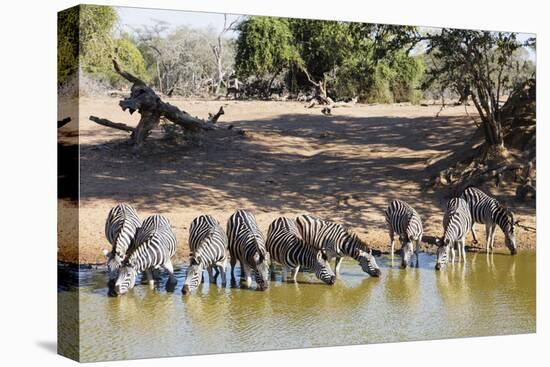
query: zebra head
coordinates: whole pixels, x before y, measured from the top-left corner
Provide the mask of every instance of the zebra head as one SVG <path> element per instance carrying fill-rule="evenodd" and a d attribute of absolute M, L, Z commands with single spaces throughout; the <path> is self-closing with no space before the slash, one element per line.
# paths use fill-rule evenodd
<path fill-rule="evenodd" d="M 116 253 L 110 252 L 109 251 L 104 249 L 103 252 L 104 255 L 107 259 L 107 263 L 106 263 L 109 276 L 109 281 L 111 282 L 115 279 L 116 279 L 118 275 L 118 271 L 121 266 L 123 259 L 123 258 Z"/>
<path fill-rule="evenodd" d="M 135 282 L 137 275 L 137 271 L 131 266 L 126 264 L 120 267 L 118 277 L 115 283 L 114 289 L 117 295 L 122 295 L 128 292 L 128 290 L 134 288 Z"/>
<path fill-rule="evenodd" d="M 413 245 L 411 241 L 407 241 L 402 247 L 401 251 L 402 253 L 402 268 L 406 268 L 411 260 L 412 257 L 414 252 L 413 249 Z"/>
<path fill-rule="evenodd" d="M 334 273 L 330 267 L 328 260 L 328 257 L 325 250 L 322 249 L 317 251 L 316 255 L 316 259 L 314 263 L 314 270 L 316 277 L 325 283 L 331 285 L 335 283 L 336 278 Z"/>
<path fill-rule="evenodd" d="M 402 246 L 401 247 L 402 264 L 402 268 L 406 268 L 408 265 L 414 252 L 413 251 L 413 245 L 411 239 L 410 241 L 410 237 L 407 236 L 403 238 L 400 238 Z"/>
<path fill-rule="evenodd" d="M 517 252 L 516 242 L 515 238 L 514 227 L 515 223 L 514 219 L 514 215 L 512 211 L 508 209 L 504 209 L 504 215 L 502 221 L 501 228 L 505 235 L 505 243 L 506 247 L 511 251 L 511 255 L 515 255 Z"/>
<path fill-rule="evenodd" d="M 381 273 L 380 269 L 373 255 L 371 250 L 367 251 L 362 250 L 358 250 L 357 260 L 363 271 L 374 277 L 380 277 Z"/>
<path fill-rule="evenodd" d="M 185 282 L 182 291 L 184 295 L 189 293 L 197 289 L 201 282 L 202 275 L 204 268 L 202 264 L 202 259 L 198 256 L 196 257 L 192 257 L 188 268 Z"/>
<path fill-rule="evenodd" d="M 436 254 L 437 254 L 436 261 L 435 269 L 438 270 L 447 263 L 449 254 L 449 252 L 451 245 L 451 240 L 447 238 L 443 240 L 438 238 L 436 241 L 437 246 L 438 246 Z"/>
<path fill-rule="evenodd" d="M 257 251 L 253 258 L 254 262 L 254 276 L 259 289 L 259 290 L 264 291 L 269 287 L 269 260 L 266 256 L 266 253 L 263 251 Z"/>

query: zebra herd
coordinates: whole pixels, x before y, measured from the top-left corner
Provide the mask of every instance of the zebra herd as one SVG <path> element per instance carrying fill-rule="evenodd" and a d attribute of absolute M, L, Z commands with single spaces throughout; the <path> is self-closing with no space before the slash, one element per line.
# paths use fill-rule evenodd
<path fill-rule="evenodd" d="M 363 271 L 373 277 L 379 277 L 381 273 L 370 248 L 358 236 L 343 225 L 306 214 L 295 218 L 280 217 L 271 222 L 265 240 L 252 212 L 238 208 L 230 217 L 225 231 L 217 220 L 211 215 L 200 215 L 192 221 L 189 230 L 190 260 L 182 293 L 187 294 L 196 290 L 203 281 L 203 272 L 208 271 L 210 283 L 216 284 L 220 274 L 222 286 L 226 286 L 226 270 L 228 259 L 230 264 L 231 281 L 235 282 L 235 266 L 238 261 L 241 267 L 240 280 L 251 288 L 253 278 L 259 291 L 269 288 L 270 275 L 274 275 L 274 263 L 279 263 L 283 270 L 283 280 L 295 280 L 300 269 L 310 270 L 325 284 L 333 285 L 339 273 L 343 257 L 350 257 L 358 262 Z M 111 251 L 104 250 L 109 276 L 109 295 L 122 295 L 134 287 L 138 273 L 144 272 L 149 284 L 153 283 L 152 271 L 162 267 L 170 274 L 166 286 L 167 291 L 174 292 L 177 283 L 171 261 L 176 251 L 176 237 L 167 218 L 161 215 L 152 215 L 141 222 L 135 209 L 127 204 L 119 204 L 110 210 L 105 224 L 105 234 L 112 247 Z M 458 261 L 465 261 L 465 237 L 470 231 L 477 244 L 474 224 L 479 223 L 486 225 L 486 252 L 493 251 L 496 226 L 500 227 L 505 236 L 505 243 L 512 255 L 516 253 L 513 213 L 495 199 L 474 187 L 469 187 L 459 196 L 448 201 L 443 220 L 443 236 L 436 239 L 436 271 L 442 268 L 448 261 L 455 262 L 455 251 L 458 251 Z M 414 208 L 402 200 L 393 200 L 385 211 L 385 218 L 389 233 L 392 257 L 394 253 L 395 235 L 399 236 L 402 268 L 407 267 L 414 257 L 419 265 L 418 253 L 423 234 L 422 220 Z M 328 262 L 334 257 L 335 263 L 334 272 Z"/>

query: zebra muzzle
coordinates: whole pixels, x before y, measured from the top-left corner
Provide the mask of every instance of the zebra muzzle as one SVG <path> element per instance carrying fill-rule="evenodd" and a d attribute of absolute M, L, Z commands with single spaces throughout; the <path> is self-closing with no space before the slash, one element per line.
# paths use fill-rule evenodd
<path fill-rule="evenodd" d="M 188 286 L 187 284 L 183 286 L 182 293 L 184 295 L 189 294 L 189 284 Z"/>

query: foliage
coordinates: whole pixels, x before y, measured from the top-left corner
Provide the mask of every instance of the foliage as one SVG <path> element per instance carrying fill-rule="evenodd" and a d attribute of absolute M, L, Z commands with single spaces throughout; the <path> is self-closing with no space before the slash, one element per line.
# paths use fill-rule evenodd
<path fill-rule="evenodd" d="M 58 13 L 58 41 L 57 45 L 58 49 L 58 61 L 57 65 L 58 71 L 58 83 L 61 84 L 68 81 L 69 77 L 75 74 L 78 69 L 79 37 L 79 19 L 80 7 L 77 6 Z"/>
<path fill-rule="evenodd" d="M 244 79 L 250 76 L 254 76 L 262 78 L 269 74 L 275 73 L 282 68 L 288 67 L 294 62 L 298 61 L 298 54 L 293 42 L 293 36 L 290 29 L 288 20 L 283 18 L 261 17 L 249 17 L 240 23 L 237 28 L 239 35 L 236 44 L 237 49 L 235 59 L 237 70 L 237 74 Z"/>
<path fill-rule="evenodd" d="M 439 78 L 460 88 L 467 87 L 471 92 L 472 100 L 480 116 L 488 145 L 503 148 L 503 137 L 500 116 L 500 101 L 505 90 L 510 90 L 513 86 L 514 62 L 515 56 L 522 45 L 516 38 L 516 33 L 448 29 L 442 29 L 441 32 L 430 34 L 427 54 L 433 56 L 436 65 L 430 72 L 433 78 Z"/>
<path fill-rule="evenodd" d="M 111 62 L 114 43 L 111 33 L 114 26 L 118 20 L 118 16 L 114 8 L 107 6 L 85 5 L 80 5 L 80 33 L 79 37 L 80 53 L 80 65 L 83 71 L 93 74 L 104 75 L 113 68 Z"/>
<path fill-rule="evenodd" d="M 139 50 L 127 36 L 117 39 L 112 38 L 113 29 L 118 20 L 118 15 L 111 6 L 81 5 L 59 13 L 58 18 L 58 80 L 60 84 L 67 82 L 70 76 L 75 74 L 80 66 L 83 73 L 96 79 L 99 84 L 117 85 L 123 80 L 114 72 L 111 60 L 116 56 L 125 66 L 131 72 L 144 80 L 149 79 L 144 60 Z"/>
<path fill-rule="evenodd" d="M 408 55 L 409 47 L 414 44 L 415 28 L 301 19 L 288 19 L 257 17 L 249 17 L 239 25 L 240 34 L 237 43 L 237 69 L 242 77 L 271 78 L 284 69 L 287 74 L 286 81 L 288 89 L 294 92 L 302 91 L 307 93 L 312 87 L 326 89 L 328 94 L 335 98 L 341 99 L 358 96 L 375 101 L 384 102 L 418 99 L 419 93 L 417 89 L 422 73 L 422 61 Z"/>

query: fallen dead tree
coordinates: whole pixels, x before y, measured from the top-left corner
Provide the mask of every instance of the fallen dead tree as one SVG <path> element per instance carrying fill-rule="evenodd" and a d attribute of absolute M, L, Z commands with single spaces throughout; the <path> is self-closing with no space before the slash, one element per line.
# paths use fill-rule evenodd
<path fill-rule="evenodd" d="M 230 130 L 234 133 L 243 133 L 242 131 L 235 128 L 231 125 L 228 127 L 222 127 L 216 124 L 217 120 L 225 113 L 222 106 L 217 113 L 213 114 L 206 120 L 195 117 L 173 105 L 162 100 L 157 93 L 156 93 L 141 80 L 128 72 L 121 69 L 116 61 L 113 60 L 114 69 L 120 75 L 127 80 L 132 83 L 130 96 L 120 101 L 119 104 L 123 111 L 129 110 L 130 115 L 137 111 L 141 116 L 139 123 L 136 127 L 132 127 L 123 123 L 111 121 L 107 119 L 94 116 L 89 116 L 90 120 L 104 126 L 132 133 L 131 134 L 131 141 L 137 148 L 143 143 L 152 130 L 159 125 L 161 118 L 179 126 L 186 131 L 196 132 L 201 131 L 208 131 L 221 129 Z"/>

